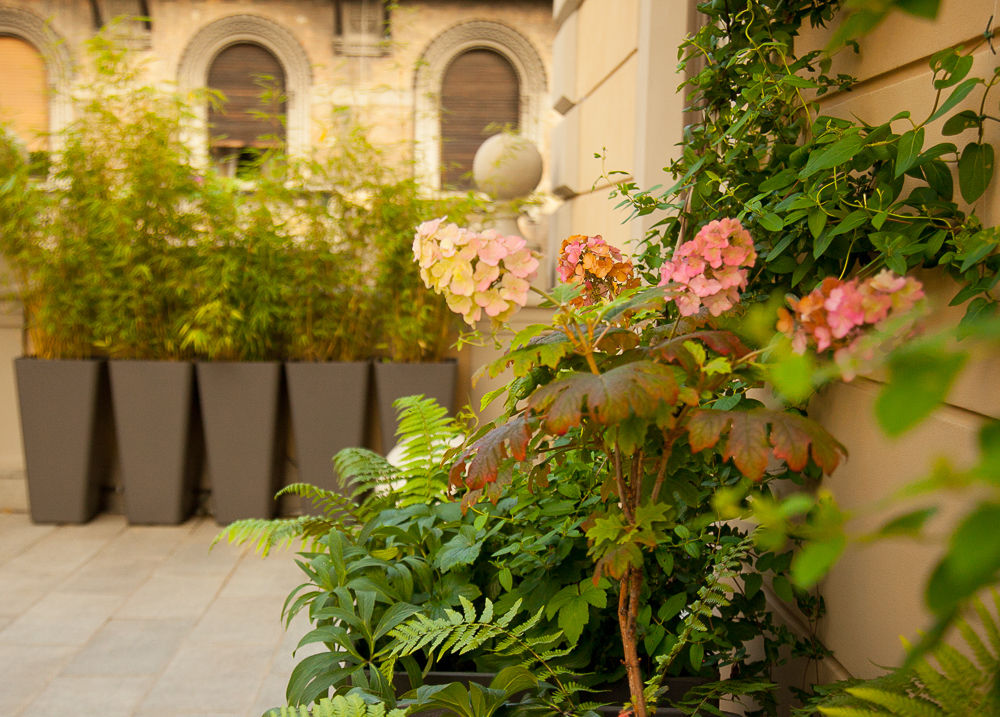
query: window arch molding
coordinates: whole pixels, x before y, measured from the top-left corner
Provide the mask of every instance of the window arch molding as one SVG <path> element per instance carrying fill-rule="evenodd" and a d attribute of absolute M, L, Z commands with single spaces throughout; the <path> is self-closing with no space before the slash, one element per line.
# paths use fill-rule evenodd
<path fill-rule="evenodd" d="M 29 43 L 40 53 L 45 64 L 50 97 L 49 102 L 49 131 L 53 134 L 49 149 L 58 149 L 58 133 L 72 121 L 71 86 L 73 75 L 73 63 L 65 42 L 61 36 L 53 30 L 47 22 L 31 11 L 0 6 L 0 35 L 16 37 Z"/>
<path fill-rule="evenodd" d="M 232 45 L 243 43 L 258 44 L 272 53 L 285 70 L 285 91 L 287 96 L 286 119 L 288 151 L 293 155 L 305 154 L 309 143 L 309 98 L 312 81 L 312 68 L 307 54 L 291 32 L 269 19 L 253 15 L 235 15 L 214 21 L 198 31 L 185 48 L 178 67 L 178 85 L 186 90 L 206 87 L 210 65 L 221 51 Z M 207 106 L 198 106 L 196 110 L 191 139 L 196 158 L 204 164 L 208 162 Z"/>
<path fill-rule="evenodd" d="M 440 94 L 445 71 L 453 60 L 466 51 L 474 49 L 486 49 L 496 52 L 509 61 L 519 80 L 519 132 L 540 147 L 543 141 L 542 112 L 547 95 L 547 79 L 544 64 L 531 42 L 520 33 L 507 25 L 495 21 L 473 20 L 453 26 L 439 34 L 425 49 L 418 62 L 414 81 L 415 99 L 414 130 L 416 173 L 425 185 L 437 189 L 441 186 L 439 167 L 441 152 L 440 121 Z"/>

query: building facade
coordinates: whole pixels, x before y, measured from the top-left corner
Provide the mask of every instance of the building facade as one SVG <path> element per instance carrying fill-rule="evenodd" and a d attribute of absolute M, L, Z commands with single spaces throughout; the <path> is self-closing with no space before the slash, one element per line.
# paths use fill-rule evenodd
<path fill-rule="evenodd" d="M 87 42 L 103 29 L 115 32 L 134 49 L 145 81 L 193 93 L 206 88 L 224 93 L 227 101 L 217 106 L 205 100 L 194 103 L 195 117 L 187 140 L 197 160 L 234 174 L 258 147 L 283 142 L 291 154 L 304 154 L 322 139 L 335 114 L 346 112 L 369 128 L 370 139 L 405 161 L 412 158 L 418 178 L 430 189 L 468 188 L 473 154 L 479 143 L 502 127 L 512 128 L 532 140 L 546 157 L 549 130 L 559 116 L 550 105 L 551 49 L 556 28 L 549 0 L 243 0 L 0 0 L 0 118 L 33 152 L 58 151 L 58 132 L 72 120 L 72 92 L 85 89 L 84 68 Z M 22 353 L 20 307 L 10 305 L 0 318 L 0 508 L 25 510 L 26 498 L 11 360 Z M 539 189 L 550 187 L 546 172 Z"/>

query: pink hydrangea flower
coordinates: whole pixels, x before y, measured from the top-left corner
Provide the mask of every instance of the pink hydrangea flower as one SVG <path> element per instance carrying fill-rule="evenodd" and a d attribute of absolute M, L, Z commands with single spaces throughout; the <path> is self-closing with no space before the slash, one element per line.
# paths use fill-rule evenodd
<path fill-rule="evenodd" d="M 832 351 L 835 362 L 840 366 L 845 379 L 850 380 L 855 375 L 855 364 L 870 357 L 870 350 L 860 346 L 870 329 L 878 327 L 893 316 L 911 311 L 924 296 L 922 285 L 916 279 L 896 276 L 886 269 L 868 280 L 853 279 L 847 281 L 829 277 L 810 293 L 800 299 L 791 296 L 787 299 L 791 310 L 779 309 L 778 330 L 790 337 L 794 351 L 802 355 L 811 347 L 817 352 Z"/>
<path fill-rule="evenodd" d="M 718 316 L 739 302 L 739 290 L 746 287 L 748 271 L 755 263 L 757 256 L 751 236 L 737 220 L 728 218 L 710 222 L 701 229 L 692 240 L 683 243 L 676 249 L 671 260 L 663 263 L 659 285 L 665 287 L 667 298 L 675 303 L 681 316 L 695 315 L 704 306 L 712 316 Z"/>
<path fill-rule="evenodd" d="M 420 269 L 421 277 L 427 287 L 444 296 L 450 309 L 461 315 L 468 324 L 473 325 L 481 319 L 484 312 L 497 325 L 505 321 L 519 308 L 526 304 L 531 281 L 537 273 L 539 260 L 522 237 L 502 235 L 493 230 L 474 232 L 439 218 L 419 224 L 414 237 L 413 253 Z"/>
<path fill-rule="evenodd" d="M 602 300 L 615 297 L 625 289 L 638 286 L 639 280 L 634 274 L 633 266 L 630 260 L 624 258 L 619 249 L 606 243 L 600 235 L 591 236 L 573 235 L 563 241 L 557 266 L 557 273 L 563 283 L 578 283 L 583 287 L 583 293 L 572 302 L 578 306 L 590 305 Z"/>

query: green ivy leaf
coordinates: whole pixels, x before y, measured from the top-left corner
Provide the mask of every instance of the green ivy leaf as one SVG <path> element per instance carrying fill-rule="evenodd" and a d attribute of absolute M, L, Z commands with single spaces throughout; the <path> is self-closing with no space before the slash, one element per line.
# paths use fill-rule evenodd
<path fill-rule="evenodd" d="M 818 239 L 827 223 L 828 215 L 822 207 L 817 206 L 809 212 L 807 221 L 808 227 L 814 239 Z"/>
<path fill-rule="evenodd" d="M 965 80 L 954 89 L 952 93 L 927 120 L 927 124 L 941 117 L 953 108 L 964 99 L 981 80 L 977 78 L 970 78 Z"/>
<path fill-rule="evenodd" d="M 768 231 L 775 232 L 779 231 L 783 228 L 784 224 L 781 218 L 777 214 L 771 213 L 766 213 L 759 218 L 759 223 L 761 227 Z"/>
<path fill-rule="evenodd" d="M 813 152 L 809 157 L 805 167 L 799 173 L 799 179 L 805 179 L 822 170 L 832 168 L 842 164 L 853 158 L 865 144 L 865 139 L 855 130 L 817 152 Z"/>
<path fill-rule="evenodd" d="M 968 129 L 981 127 L 983 122 L 983 117 L 973 110 L 964 110 L 949 118 L 942 127 L 942 134 L 946 136 L 951 136 L 959 134 Z"/>
<path fill-rule="evenodd" d="M 900 177 L 913 166 L 923 147 L 924 138 L 925 132 L 923 126 L 902 134 L 897 143 L 897 154 L 895 164 L 894 177 Z"/>
<path fill-rule="evenodd" d="M 811 587 L 828 572 L 833 563 L 840 557 L 846 545 L 846 538 L 841 534 L 830 539 L 808 543 L 794 556 L 791 573 L 792 578 L 797 585 L 807 589 Z"/>
<path fill-rule="evenodd" d="M 879 537 L 902 536 L 917 536 L 928 519 L 935 515 L 938 509 L 935 505 L 910 511 L 896 517 L 884 524 L 877 533 Z"/>
<path fill-rule="evenodd" d="M 959 160 L 959 185 L 962 196 L 967 202 L 972 203 L 982 195 L 991 181 L 993 176 L 995 155 L 993 145 L 985 143 L 970 143 L 963 152 Z"/>
<path fill-rule="evenodd" d="M 880 426 L 891 436 L 899 435 L 925 418 L 944 400 L 955 378 L 965 362 L 966 355 L 927 347 L 898 351 L 889 360 L 889 380 L 876 399 L 875 412 Z"/>
<path fill-rule="evenodd" d="M 964 519 L 952 535 L 948 551 L 933 572 L 926 589 L 926 600 L 929 607 L 937 614 L 947 614 L 963 600 L 971 596 L 979 589 L 995 581 L 1000 565 L 1000 530 L 996 530 L 1000 522 L 1000 504 L 988 503 L 978 507 Z"/>
<path fill-rule="evenodd" d="M 940 0 L 896 0 L 896 7 L 915 16 L 931 19 L 936 18 L 939 10 Z"/>

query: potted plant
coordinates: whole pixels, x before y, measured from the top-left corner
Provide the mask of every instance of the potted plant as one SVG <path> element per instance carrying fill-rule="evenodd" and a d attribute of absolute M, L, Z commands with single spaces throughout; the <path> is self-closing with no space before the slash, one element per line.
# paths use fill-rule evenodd
<path fill-rule="evenodd" d="M 288 266 L 284 289 L 289 335 L 285 365 L 297 480 L 328 489 L 338 488 L 331 460 L 340 449 L 364 444 L 368 415 L 370 364 L 374 339 L 373 290 L 368 278 L 370 238 L 355 225 L 366 210 L 354 182 L 368 169 L 365 161 L 367 144 L 362 132 L 344 129 L 330 133 L 336 141 L 318 150 L 311 159 L 291 163 L 288 178 L 274 193 L 297 216 L 296 233 L 286 247 Z"/>
<path fill-rule="evenodd" d="M 238 207 L 228 215 L 215 216 L 210 230 L 202 233 L 198 247 L 199 264 L 195 272 L 195 300 L 182 326 L 183 345 L 198 358 L 196 366 L 211 494 L 211 512 L 221 525 L 249 517 L 264 518 L 274 515 L 273 495 L 278 485 L 282 458 L 282 366 L 288 327 L 284 287 L 289 278 L 289 237 L 280 231 L 282 222 L 269 198 L 270 182 L 263 167 L 255 187 L 227 207 Z"/>
<path fill-rule="evenodd" d="M 101 489 L 107 481 L 110 464 L 109 419 L 105 362 L 94 358 L 94 339 L 91 329 L 96 285 L 93 264 L 96 248 L 89 239 L 72 232 L 58 232 L 58 222 L 52 222 L 53 198 L 39 186 L 26 151 L 12 134 L 0 129 L 0 174 L 6 178 L 0 197 L 0 247 L 24 311 L 29 357 L 14 360 L 30 508 L 34 522 L 77 523 L 87 522 L 99 510 Z"/>
<path fill-rule="evenodd" d="M 396 180 L 388 170 L 384 169 L 366 185 L 368 213 L 359 218 L 365 226 L 358 227 L 370 237 L 375 252 L 374 293 L 378 315 L 377 334 L 381 360 L 375 362 L 375 391 L 382 448 L 387 450 L 392 447 L 393 402 L 401 396 L 420 394 L 434 398 L 451 411 L 455 408 L 457 366 L 451 348 L 457 335 L 457 327 L 444 299 L 428 290 L 419 279 L 419 271 L 412 261 L 413 228 L 422 222 L 446 215 L 460 222 L 477 210 L 478 200 L 471 194 L 452 198 L 430 199 L 424 196 L 421 187 L 411 178 Z"/>
<path fill-rule="evenodd" d="M 188 109 L 183 98 L 139 83 L 140 70 L 130 52 L 98 34 L 91 42 L 88 92 L 67 134 L 55 175 L 61 194 L 55 221 L 61 234 L 85 237 L 97 248 L 88 271 L 95 293 L 93 327 L 97 345 L 110 357 L 111 386 L 126 516 L 133 523 L 179 523 L 187 517 L 193 507 L 198 454 L 193 412 L 193 369 L 181 341 L 180 326 L 194 295 L 190 281 L 197 257 L 193 247 L 204 217 L 218 213 L 201 177 L 192 172 L 189 152 L 179 137 Z"/>

